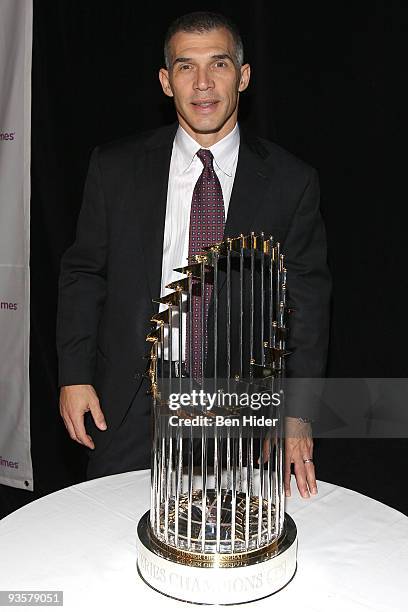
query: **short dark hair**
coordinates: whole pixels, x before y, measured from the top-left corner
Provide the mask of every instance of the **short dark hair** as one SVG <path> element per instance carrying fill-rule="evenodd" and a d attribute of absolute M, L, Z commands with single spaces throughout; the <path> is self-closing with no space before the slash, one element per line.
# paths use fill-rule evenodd
<path fill-rule="evenodd" d="M 169 44 L 172 37 L 178 32 L 197 32 L 202 33 L 211 31 L 215 29 L 224 28 L 230 32 L 233 38 L 235 47 L 235 56 L 236 62 L 239 67 L 243 65 L 243 45 L 241 36 L 237 27 L 228 17 L 218 13 L 203 11 L 197 11 L 179 17 L 171 23 L 165 35 L 164 48 L 164 56 L 166 68 L 170 69 L 170 51 Z"/>

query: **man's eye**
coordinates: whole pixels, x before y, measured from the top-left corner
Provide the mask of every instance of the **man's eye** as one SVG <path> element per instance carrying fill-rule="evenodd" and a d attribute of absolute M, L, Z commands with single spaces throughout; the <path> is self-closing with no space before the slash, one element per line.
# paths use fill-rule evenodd
<path fill-rule="evenodd" d="M 220 67 L 222 68 L 227 66 L 226 62 L 222 61 L 219 61 L 215 63 L 216 67 Z"/>
<path fill-rule="evenodd" d="M 181 65 L 180 70 L 188 70 L 191 66 L 189 65 Z"/>

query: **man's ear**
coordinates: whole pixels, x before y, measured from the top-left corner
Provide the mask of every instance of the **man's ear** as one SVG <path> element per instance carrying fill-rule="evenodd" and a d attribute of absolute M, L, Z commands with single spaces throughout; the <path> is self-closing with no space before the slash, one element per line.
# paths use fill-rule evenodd
<path fill-rule="evenodd" d="M 241 74 L 240 81 L 238 91 L 241 92 L 245 90 L 248 86 L 250 78 L 250 66 L 249 64 L 245 64 L 240 68 Z"/>
<path fill-rule="evenodd" d="M 161 68 L 159 72 L 159 78 L 164 94 L 170 97 L 173 97 L 173 94 L 169 78 L 169 73 L 167 69 Z"/>

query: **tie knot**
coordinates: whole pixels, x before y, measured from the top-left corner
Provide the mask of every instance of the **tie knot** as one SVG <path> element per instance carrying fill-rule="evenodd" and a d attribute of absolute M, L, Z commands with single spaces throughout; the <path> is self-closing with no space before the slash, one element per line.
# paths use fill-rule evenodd
<path fill-rule="evenodd" d="M 209 168 L 212 169 L 213 167 L 213 156 L 212 152 L 208 149 L 199 149 L 197 153 L 197 157 L 200 159 L 203 164 L 205 169 Z"/>

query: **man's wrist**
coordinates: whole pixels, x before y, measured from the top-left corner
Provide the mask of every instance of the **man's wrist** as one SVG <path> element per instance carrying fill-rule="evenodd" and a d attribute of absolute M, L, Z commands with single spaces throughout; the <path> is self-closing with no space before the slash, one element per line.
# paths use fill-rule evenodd
<path fill-rule="evenodd" d="M 304 419 L 301 417 L 285 417 L 285 436 L 288 438 L 297 438 L 312 437 L 312 430 L 311 421 Z"/>

